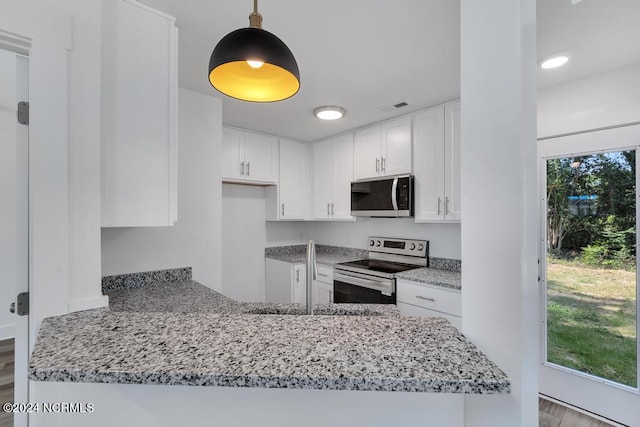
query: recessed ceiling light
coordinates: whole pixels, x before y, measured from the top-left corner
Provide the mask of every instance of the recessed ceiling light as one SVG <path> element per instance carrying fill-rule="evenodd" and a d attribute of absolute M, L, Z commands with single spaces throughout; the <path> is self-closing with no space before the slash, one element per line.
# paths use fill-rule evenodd
<path fill-rule="evenodd" d="M 565 55 L 554 55 L 543 60 L 540 65 L 542 69 L 551 69 L 559 67 L 565 64 L 569 61 L 569 57 Z"/>
<path fill-rule="evenodd" d="M 316 118 L 324 120 L 336 120 L 342 118 L 346 114 L 346 110 L 344 108 L 337 106 L 333 106 L 327 105 L 325 106 L 321 106 L 314 109 L 313 113 Z"/>

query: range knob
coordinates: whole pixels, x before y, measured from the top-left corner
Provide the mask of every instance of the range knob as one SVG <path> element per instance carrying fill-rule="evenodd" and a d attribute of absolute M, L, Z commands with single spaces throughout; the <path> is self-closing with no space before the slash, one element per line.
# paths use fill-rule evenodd
<path fill-rule="evenodd" d="M 416 247 L 415 243 L 411 243 L 410 246 L 410 250 L 414 250 Z"/>
<path fill-rule="evenodd" d="M 419 244 L 418 246 L 418 250 L 421 251 L 424 249 L 424 245 L 423 244 Z"/>
<path fill-rule="evenodd" d="M 374 240 L 369 240 L 369 246 L 374 246 Z"/>
<path fill-rule="evenodd" d="M 375 246 L 378 247 L 382 246 L 381 245 L 381 243 L 379 240 L 375 242 Z"/>

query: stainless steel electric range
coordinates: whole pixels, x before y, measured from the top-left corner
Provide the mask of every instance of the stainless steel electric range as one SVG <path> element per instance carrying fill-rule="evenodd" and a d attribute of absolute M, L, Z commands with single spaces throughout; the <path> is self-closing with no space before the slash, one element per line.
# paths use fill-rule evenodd
<path fill-rule="evenodd" d="M 396 274 L 404 271 L 422 267 L 428 267 L 429 242 L 423 240 L 376 237 L 369 237 L 368 246 L 368 258 L 355 261 L 336 264 L 334 268 L 334 303 L 357 303 L 396 304 Z"/>

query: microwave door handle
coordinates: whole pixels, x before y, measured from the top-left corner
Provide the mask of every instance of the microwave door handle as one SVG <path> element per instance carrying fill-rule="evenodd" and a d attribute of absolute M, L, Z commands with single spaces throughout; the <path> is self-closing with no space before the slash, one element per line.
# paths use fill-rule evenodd
<path fill-rule="evenodd" d="M 397 191 L 398 179 L 397 177 L 393 179 L 392 190 L 392 202 L 393 210 L 398 211 L 397 196 Z"/>

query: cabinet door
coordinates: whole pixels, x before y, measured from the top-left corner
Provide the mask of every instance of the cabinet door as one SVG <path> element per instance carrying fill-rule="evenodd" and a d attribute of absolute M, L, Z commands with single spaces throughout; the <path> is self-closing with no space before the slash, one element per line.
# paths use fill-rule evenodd
<path fill-rule="evenodd" d="M 333 197 L 334 165 L 334 145 L 332 139 L 312 144 L 313 170 L 313 217 L 317 219 L 328 219 L 331 215 L 331 208 L 330 204 Z M 353 168 L 352 162 L 349 170 Z"/>
<path fill-rule="evenodd" d="M 244 150 L 245 172 L 245 179 L 250 181 L 272 183 L 276 183 L 276 174 L 274 160 L 273 156 L 276 154 L 277 140 L 272 137 L 248 132 L 244 134 Z"/>
<path fill-rule="evenodd" d="M 445 138 L 444 153 L 445 165 L 444 169 L 445 177 L 445 218 L 448 220 L 457 221 L 461 221 L 461 187 L 460 130 L 460 102 L 445 106 Z"/>
<path fill-rule="evenodd" d="M 102 153 L 101 157 L 102 179 L 102 227 L 155 226 L 173 225 L 177 211 L 177 89 L 177 30 L 173 19 L 146 6 L 124 1 L 105 2 L 103 35 L 101 87 Z"/>
<path fill-rule="evenodd" d="M 306 304 L 306 268 L 304 264 L 294 265 L 293 271 L 292 290 L 292 302 L 302 304 Z"/>
<path fill-rule="evenodd" d="M 222 148 L 223 152 L 222 165 L 222 178 L 234 180 L 244 179 L 244 134 L 240 131 L 223 127 L 222 138 Z"/>
<path fill-rule="evenodd" d="M 307 215 L 306 167 L 307 157 L 307 144 L 295 141 L 287 140 L 280 140 L 280 160 L 279 197 L 281 205 L 280 215 L 280 219 L 305 219 Z"/>
<path fill-rule="evenodd" d="M 382 154 L 381 169 L 380 175 L 391 175 L 410 174 L 412 171 L 412 141 L 411 116 L 385 123 L 381 125 Z"/>
<path fill-rule="evenodd" d="M 354 138 L 354 179 L 359 179 L 376 177 L 380 174 L 381 162 L 381 153 L 380 126 L 374 126 L 357 131 Z"/>
<path fill-rule="evenodd" d="M 313 284 L 314 293 L 313 300 L 314 305 L 317 304 L 328 304 L 333 302 L 333 286 L 319 281 L 314 281 Z"/>
<path fill-rule="evenodd" d="M 444 205 L 445 201 L 444 188 L 444 161 L 445 115 L 443 107 L 438 107 L 415 114 L 413 122 L 414 134 L 413 152 L 415 168 L 415 221 L 444 221 Z"/>
<path fill-rule="evenodd" d="M 353 134 L 347 134 L 334 139 L 333 145 L 334 149 L 334 169 L 333 194 L 331 198 L 332 208 L 332 219 L 354 219 L 351 215 L 351 183 L 353 179 L 354 144 L 353 139 Z"/>

